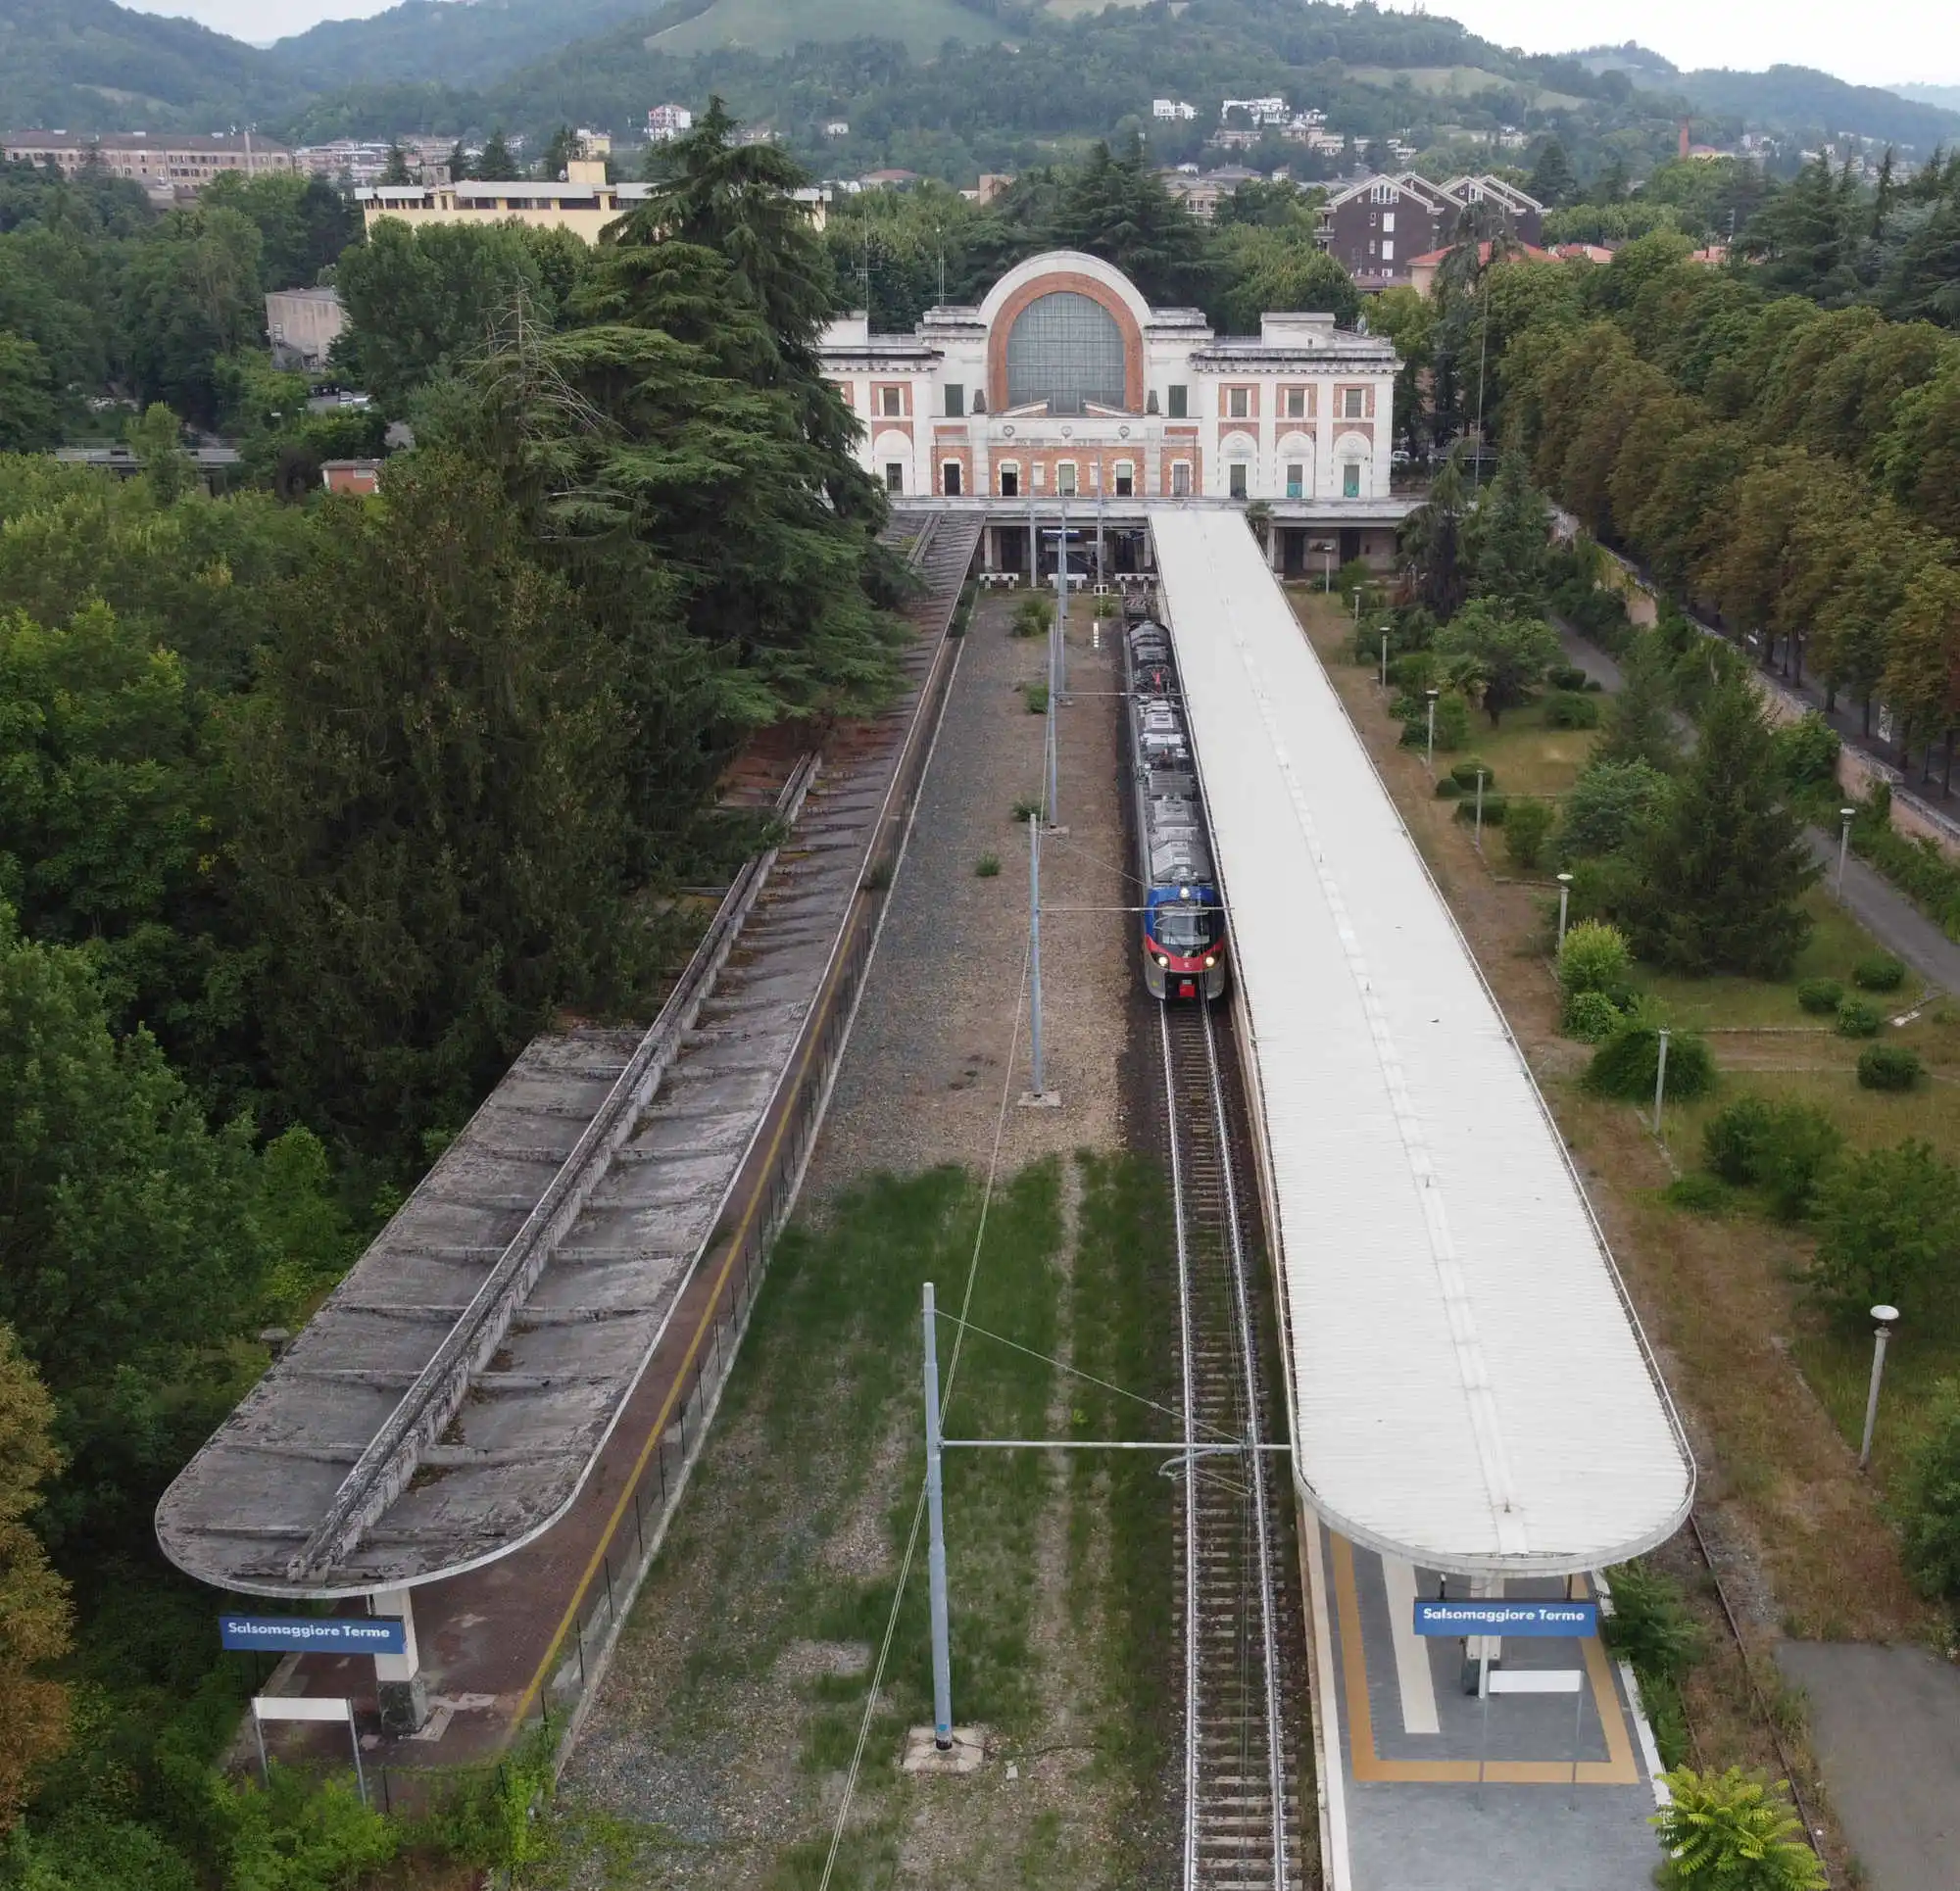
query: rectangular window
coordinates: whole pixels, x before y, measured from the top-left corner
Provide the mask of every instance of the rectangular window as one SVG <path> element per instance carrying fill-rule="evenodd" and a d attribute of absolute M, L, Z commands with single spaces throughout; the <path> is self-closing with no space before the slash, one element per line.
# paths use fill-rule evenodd
<path fill-rule="evenodd" d="M 1365 417 L 1365 389 L 1358 387 L 1349 387 L 1342 390 L 1343 418 L 1359 419 Z"/>
<path fill-rule="evenodd" d="M 1173 497 L 1182 498 L 1189 497 L 1191 490 L 1191 468 L 1188 461 L 1176 461 L 1172 467 L 1171 491 Z"/>
<path fill-rule="evenodd" d="M 1231 463 L 1228 469 L 1229 492 L 1231 499 L 1242 500 L 1248 497 L 1248 467 L 1244 461 L 1236 461 Z"/>
<path fill-rule="evenodd" d="M 1343 471 L 1343 497 L 1352 499 L 1360 497 L 1360 467 L 1358 462 L 1350 461 L 1344 464 Z"/>
<path fill-rule="evenodd" d="M 960 463 L 956 461 L 948 461 L 942 465 L 942 490 L 944 495 L 950 497 L 961 497 L 962 483 L 962 469 Z"/>
<path fill-rule="evenodd" d="M 1227 390 L 1227 408 L 1228 417 L 1237 418 L 1249 417 L 1250 398 L 1249 390 L 1242 387 L 1235 387 Z"/>
<path fill-rule="evenodd" d="M 1007 464 L 1000 468 L 999 483 L 1001 496 L 1007 498 L 1014 498 L 1019 496 L 1019 470 L 1017 465 Z"/>
<path fill-rule="evenodd" d="M 1074 497 L 1077 493 L 1077 468 L 1075 462 L 1063 461 L 1058 464 L 1056 470 L 1056 491 L 1060 497 Z"/>
<path fill-rule="evenodd" d="M 904 390 L 897 386 L 887 386 L 880 389 L 880 413 L 882 417 L 904 417 Z"/>
<path fill-rule="evenodd" d="M 963 385 L 950 383 L 945 386 L 945 413 L 947 417 L 963 417 L 964 411 L 963 394 Z"/>
<path fill-rule="evenodd" d="M 904 490 L 904 465 L 902 461 L 887 461 L 885 467 L 885 483 L 889 494 L 902 494 Z"/>
<path fill-rule="evenodd" d="M 1134 497 L 1134 470 L 1132 462 L 1118 461 L 1114 468 L 1114 493 L 1116 497 L 1126 499 Z"/>
<path fill-rule="evenodd" d="M 1304 486 L 1304 465 L 1300 462 L 1289 462 L 1286 467 L 1286 497 L 1295 500 L 1302 498 Z"/>
<path fill-rule="evenodd" d="M 1384 239 L 1381 246 L 1381 257 L 1384 262 L 1393 261 L 1395 254 L 1395 244 L 1393 240 Z"/>
<path fill-rule="evenodd" d="M 1396 227 L 1396 215 L 1392 210 L 1382 214 L 1381 227 L 1385 233 L 1393 233 Z"/>
<path fill-rule="evenodd" d="M 1170 384 L 1167 389 L 1167 417 L 1181 419 L 1188 417 L 1188 387 L 1183 384 Z"/>
<path fill-rule="evenodd" d="M 1306 418 L 1307 409 L 1307 390 L 1302 387 L 1296 387 L 1285 390 L 1285 415 L 1290 418 Z"/>

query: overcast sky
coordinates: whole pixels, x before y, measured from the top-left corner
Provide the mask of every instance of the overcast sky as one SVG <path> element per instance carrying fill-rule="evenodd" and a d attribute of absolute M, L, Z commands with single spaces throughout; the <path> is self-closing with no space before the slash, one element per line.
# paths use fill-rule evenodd
<path fill-rule="evenodd" d="M 1813 66 L 1862 83 L 1960 83 L 1960 34 L 1952 0 L 1870 0 L 1848 9 L 1839 0 L 1436 0 L 1426 10 L 1460 20 L 1468 28 L 1499 43 L 1542 53 L 1636 38 L 1683 67 L 1730 66 L 1756 70 L 1778 62 Z M 302 29 L 322 19 L 361 17 L 381 11 L 393 0 L 125 0 L 147 12 L 188 15 L 214 27 L 259 43 Z M 1403 11 L 1407 0 L 1388 0 Z"/>

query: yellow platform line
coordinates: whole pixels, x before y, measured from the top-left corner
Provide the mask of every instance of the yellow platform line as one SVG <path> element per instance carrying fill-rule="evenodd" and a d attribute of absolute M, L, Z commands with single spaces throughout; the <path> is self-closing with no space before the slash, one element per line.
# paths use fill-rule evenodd
<path fill-rule="evenodd" d="M 1357 1782 L 1475 1783 L 1481 1775 L 1476 1760 L 1420 1761 L 1381 1758 L 1375 1747 L 1353 1550 L 1348 1539 L 1330 1531 L 1339 1612 L 1343 1684 L 1348 1730 L 1350 1771 Z M 1576 1781 L 1583 1785 L 1638 1785 L 1640 1776 L 1625 1720 L 1619 1706 L 1603 1648 L 1595 1636 L 1581 1641 L 1592 1695 L 1605 1735 L 1608 1760 L 1580 1762 Z M 1495 1783 L 1570 1785 L 1574 1777 L 1570 1761 L 1490 1761 L 1483 1766 L 1481 1778 Z"/>

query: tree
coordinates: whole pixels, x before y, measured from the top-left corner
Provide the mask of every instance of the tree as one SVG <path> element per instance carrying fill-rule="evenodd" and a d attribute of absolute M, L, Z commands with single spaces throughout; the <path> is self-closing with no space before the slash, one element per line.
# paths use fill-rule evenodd
<path fill-rule="evenodd" d="M 1200 302 L 1207 273 L 1202 227 L 1183 205 L 1170 197 L 1138 138 L 1118 157 L 1104 144 L 1096 145 L 1085 165 L 1068 180 L 1048 235 L 1054 246 L 1085 251 L 1108 262 L 1128 275 L 1151 302 L 1158 305 Z"/>
<path fill-rule="evenodd" d="M 1609 701 L 1602 723 L 1601 738 L 1592 752 L 1590 765 L 1639 763 L 1665 774 L 1677 765 L 1681 754 L 1676 730 L 1668 654 L 1652 634 L 1638 635 L 1622 662 L 1622 685 Z"/>
<path fill-rule="evenodd" d="M 46 1553 L 26 1521 L 40 1500 L 40 1486 L 61 1469 L 63 1459 L 52 1438 L 53 1403 L 10 1328 L 0 1322 L 0 1834 L 13 1827 L 37 1768 L 65 1745 L 69 1728 L 68 1688 L 35 1673 L 69 1651 L 72 1614 L 66 1581 L 49 1566 Z"/>
<path fill-rule="evenodd" d="M 1557 635 L 1541 617 L 1507 614 L 1498 603 L 1480 599 L 1468 605 L 1438 632 L 1434 647 L 1443 657 L 1460 656 L 1472 659 L 1481 703 L 1494 728 L 1498 726 L 1504 709 L 1522 705 L 1562 653 Z"/>
<path fill-rule="evenodd" d="M 1401 550 L 1414 567 L 1419 600 L 1436 617 L 1448 619 L 1462 604 L 1468 589 L 1464 538 L 1467 504 L 1459 457 L 1452 451 L 1438 471 L 1426 500 L 1408 515 L 1400 531 Z"/>
<path fill-rule="evenodd" d="M 1821 1891 L 1828 1881 L 1819 1858 L 1803 1838 L 1803 1828 L 1789 1809 L 1785 1788 L 1733 1767 L 1719 1775 L 1681 1768 L 1664 1775 L 1672 1803 L 1652 1817 L 1665 1857 L 1656 1880 L 1667 1891 Z"/>
<path fill-rule="evenodd" d="M 191 466 L 182 445 L 182 426 L 176 414 L 164 403 L 152 402 L 139 417 L 131 417 L 124 425 L 124 440 L 134 453 L 150 488 L 161 504 L 169 505 L 187 491 L 193 482 Z"/>
<path fill-rule="evenodd" d="M 1906 1562 L 1925 1593 L 1947 1601 L 1960 1599 L 1960 1381 L 1945 1380 L 1939 1385 L 1907 1467 L 1900 1504 Z"/>
<path fill-rule="evenodd" d="M 1658 818 L 1668 800 L 1668 777 L 1643 759 L 1609 759 L 1595 754 L 1567 796 L 1559 832 L 1560 852 L 1567 861 L 1603 857 L 1631 849 Z"/>
<path fill-rule="evenodd" d="M 267 289 L 313 285 L 359 236 L 362 218 L 347 195 L 324 179 L 280 172 L 254 173 L 228 172 L 214 178 L 199 195 L 201 206 L 232 208 L 253 223 L 261 237 L 260 274 Z"/>
<path fill-rule="evenodd" d="M 122 270 L 118 322 L 129 374 L 144 401 L 165 401 L 186 417 L 210 425 L 219 405 L 213 365 L 218 358 L 262 342 L 264 315 L 261 269 L 263 239 L 250 218 L 221 203 L 169 213 L 156 238 L 135 247 Z"/>
<path fill-rule="evenodd" d="M 453 145 L 445 166 L 450 182 L 466 181 L 471 175 L 470 163 L 463 140 L 459 137 Z"/>
<path fill-rule="evenodd" d="M 570 126 L 562 122 L 553 130 L 538 168 L 538 176 L 545 181 L 560 181 L 567 174 L 569 163 L 578 155 L 578 142 Z"/>
<path fill-rule="evenodd" d="M 1930 562 L 1910 583 L 1886 627 L 1886 659 L 1883 682 L 1886 701 L 1902 719 L 1901 747 L 1908 750 L 1915 740 L 1930 746 L 1934 737 L 1951 732 L 1960 715 L 1960 571 L 1949 565 Z"/>
<path fill-rule="evenodd" d="M 1526 187 L 1529 194 L 1548 209 L 1560 208 L 1576 202 L 1580 194 L 1578 181 L 1563 144 L 1553 136 L 1542 146 Z"/>
<path fill-rule="evenodd" d="M 500 127 L 495 129 L 479 156 L 474 172 L 478 178 L 496 181 L 516 179 L 520 174 L 520 168 L 505 138 L 503 131 Z"/>
<path fill-rule="evenodd" d="M 398 143 L 390 143 L 380 183 L 384 186 L 408 186 L 414 181 L 411 175 L 406 154 Z"/>
<path fill-rule="evenodd" d="M 1750 681 L 1731 675 L 1715 687 L 1701 718 L 1697 741 L 1663 819 L 1648 832 L 1638 854 L 1642 872 L 1633 929 L 1637 950 L 1646 959 L 1691 975 L 1727 972 L 1778 978 L 1786 974 L 1812 928 L 1800 897 L 1820 877 L 1777 766 L 1773 735 Z"/>
<path fill-rule="evenodd" d="M 232 721 L 229 763 L 238 808 L 237 867 L 242 915 L 264 957 L 256 1002 L 277 1085 L 308 1119 L 381 1152 L 432 1127 L 459 1125 L 515 1051 L 563 1003 L 602 1009 L 636 992 L 655 939 L 626 909 L 623 780 L 631 732 L 607 676 L 615 665 L 565 586 L 526 557 L 524 535 L 487 471 L 426 450 L 394 463 L 382 497 L 329 508 L 311 563 L 290 588 L 286 634 L 266 655 L 258 691 Z"/>
<path fill-rule="evenodd" d="M 1874 1304 L 1895 1304 L 1917 1330 L 1943 1331 L 1953 1326 L 1956 1285 L 1960 1285 L 1960 1176 L 1925 1142 L 1907 1139 L 1896 1147 L 1849 1154 L 1822 1180 L 1815 1196 L 1819 1240 L 1808 1284 L 1832 1314 L 1848 1324 L 1863 1322 Z"/>
<path fill-rule="evenodd" d="M 1518 616 L 1536 612 L 1543 606 L 1548 554 L 1548 516 L 1544 497 L 1533 487 L 1525 461 L 1518 453 L 1505 454 L 1497 474 L 1480 502 L 1470 523 L 1473 592 L 1508 615 Z"/>
<path fill-rule="evenodd" d="M 1217 234 L 1214 249 L 1221 270 L 1211 309 L 1218 325 L 1227 332 L 1257 333 L 1263 314 L 1274 311 L 1312 311 L 1332 314 L 1339 325 L 1352 328 L 1360 313 L 1360 296 L 1344 268 L 1304 231 L 1242 223 Z"/>

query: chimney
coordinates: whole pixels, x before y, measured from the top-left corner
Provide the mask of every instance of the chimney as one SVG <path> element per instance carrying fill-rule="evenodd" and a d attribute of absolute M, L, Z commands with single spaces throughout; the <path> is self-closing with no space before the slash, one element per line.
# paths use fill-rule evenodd
<path fill-rule="evenodd" d="M 1679 123 L 1678 155 L 1681 160 L 1688 160 L 1690 152 L 1690 123 L 1689 119 L 1683 118 Z"/>

